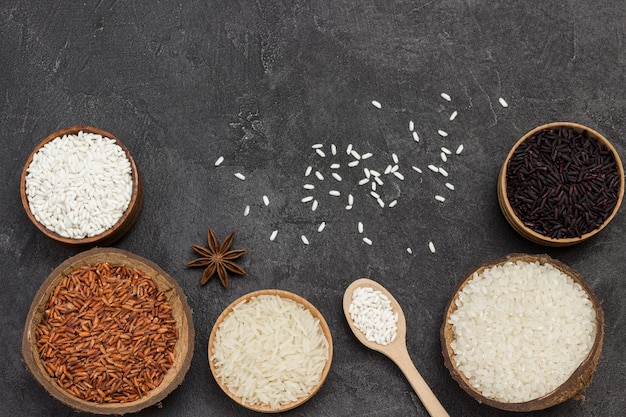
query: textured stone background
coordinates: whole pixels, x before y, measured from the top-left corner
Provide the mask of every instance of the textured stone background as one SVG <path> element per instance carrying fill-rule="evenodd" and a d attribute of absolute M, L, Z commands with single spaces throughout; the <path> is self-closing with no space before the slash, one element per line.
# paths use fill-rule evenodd
<path fill-rule="evenodd" d="M 477 403 L 459 388 L 443 365 L 438 336 L 444 308 L 458 282 L 477 265 L 512 252 L 547 253 L 579 270 L 602 301 L 606 319 L 605 348 L 585 402 L 571 401 L 532 416 L 621 416 L 626 408 L 626 346 L 625 223 L 623 208 L 606 230 L 586 243 L 564 249 L 542 248 L 523 239 L 510 228 L 499 210 L 495 188 L 497 173 L 508 150 L 522 134 L 540 124 L 562 120 L 581 122 L 605 134 L 625 157 L 625 44 L 626 10 L 623 1 L 535 0 L 521 2 L 476 0 L 412 1 L 243 1 L 127 2 L 107 0 L 78 2 L 0 1 L 0 214 L 0 352 L 0 416 L 74 416 L 78 415 L 48 395 L 25 370 L 19 351 L 25 317 L 36 290 L 51 270 L 74 253 L 49 241 L 30 224 L 19 201 L 19 174 L 29 153 L 40 140 L 57 129 L 83 123 L 114 132 L 132 151 L 145 180 L 145 204 L 137 224 L 116 246 L 157 262 L 182 285 L 193 308 L 197 342 L 192 366 L 184 383 L 157 407 L 142 411 L 140 416 L 253 416 L 220 392 L 206 362 L 206 345 L 214 320 L 232 300 L 263 287 L 290 290 L 308 299 L 325 315 L 333 333 L 335 356 L 327 382 L 313 399 L 285 416 L 426 416 L 426 412 L 400 372 L 389 359 L 360 345 L 350 332 L 341 310 L 342 291 L 355 279 L 366 276 L 385 284 L 403 306 L 408 322 L 408 348 L 417 367 L 452 416 L 499 416 L 508 414 Z M 194 256 L 188 245 L 204 242 L 208 225 L 222 237 L 237 230 L 235 246 L 250 251 L 240 262 L 250 274 L 233 278 L 227 291 L 215 280 L 200 287 L 201 270 L 183 268 Z M 380 192 L 387 202 L 397 198 L 397 207 L 381 209 L 358 182 L 364 165 L 383 172 L 394 152 L 399 156 L 404 182 L 388 175 Z M 428 163 L 441 164 L 439 147 L 454 149 L 462 142 L 466 150 L 444 164 L 455 191 L 444 189 L 444 178 L 427 170 Z M 357 168 L 348 168 L 347 144 L 375 155 Z M 314 212 L 299 200 L 309 194 L 301 185 L 312 181 L 320 207 Z M 324 182 L 303 176 L 309 164 L 326 175 Z M 330 178 L 330 163 L 341 162 L 342 183 Z M 373 246 L 364 244 L 356 226 L 361 220 Z M 310 146 L 322 142 L 328 157 L 320 158 Z M 407 127 L 412 119 L 421 140 L 415 143 Z M 355 195 L 353 210 L 345 210 L 347 193 Z M 332 158 L 328 148 L 335 143 L 341 152 Z M 341 198 L 327 195 L 331 188 L 342 191 Z M 452 95 L 452 102 L 441 100 L 441 91 Z M 213 162 L 222 155 L 226 161 L 216 169 Z M 444 204 L 433 200 L 436 193 L 446 196 Z M 506 98 L 510 108 L 500 107 L 498 97 Z M 438 249 L 434 255 L 427 248 L 431 239 Z M 439 128 L 450 133 L 445 139 L 436 135 Z M 234 172 L 245 173 L 246 181 L 235 179 Z M 277 240 L 269 242 L 271 231 L 279 230 Z M 244 206 L 251 205 L 251 215 L 243 217 Z M 328 225 L 322 233 L 316 231 L 322 220 Z M 382 110 L 371 106 L 372 99 L 382 103 Z M 301 243 L 302 233 L 310 239 L 310 246 Z M 447 118 L 456 109 L 458 116 L 452 123 Z"/>

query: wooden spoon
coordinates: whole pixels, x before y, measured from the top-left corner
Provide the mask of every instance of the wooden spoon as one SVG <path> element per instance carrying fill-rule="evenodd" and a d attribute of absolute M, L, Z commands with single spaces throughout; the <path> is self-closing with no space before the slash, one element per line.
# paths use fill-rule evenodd
<path fill-rule="evenodd" d="M 344 294 L 343 303 L 344 313 L 351 329 L 359 341 L 367 347 L 373 350 L 380 352 L 391 359 L 400 369 L 408 380 L 410 384 L 428 412 L 433 417 L 449 417 L 449 415 L 438 400 L 413 364 L 408 353 L 406 345 L 406 321 L 402 310 L 399 304 L 391 294 L 380 284 L 372 280 L 365 278 L 361 278 L 349 285 Z M 349 307 L 352 301 L 353 291 L 360 287 L 370 287 L 375 290 L 379 290 L 389 298 L 393 312 L 398 314 L 397 329 L 397 334 L 395 339 L 387 345 L 383 345 L 367 340 L 365 336 L 360 330 L 355 327 L 349 312 Z"/>

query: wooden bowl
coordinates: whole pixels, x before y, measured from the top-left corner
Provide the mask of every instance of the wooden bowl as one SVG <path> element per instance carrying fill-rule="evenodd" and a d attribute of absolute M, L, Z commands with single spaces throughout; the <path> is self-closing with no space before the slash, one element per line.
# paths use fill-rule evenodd
<path fill-rule="evenodd" d="M 532 242 L 547 246 L 559 247 L 573 245 L 581 242 L 593 236 L 598 233 L 608 225 L 618 211 L 624 196 L 624 169 L 618 153 L 611 143 L 602 135 L 596 131 L 580 124 L 567 122 L 556 122 L 539 126 L 525 134 L 512 148 L 508 154 L 500 170 L 498 180 L 497 187 L 498 199 L 501 210 L 509 223 L 518 233 Z M 580 133 L 587 132 L 589 138 L 594 139 L 609 150 L 612 154 L 616 163 L 620 180 L 618 196 L 618 199 L 611 213 L 599 227 L 578 237 L 554 238 L 540 233 L 524 224 L 515 212 L 507 195 L 507 171 L 510 160 L 517 149 L 521 144 L 540 131 L 561 127 L 570 128 Z"/>
<path fill-rule="evenodd" d="M 113 248 L 96 248 L 75 255 L 59 265 L 47 278 L 38 291 L 32 303 L 26 320 L 22 343 L 22 354 L 27 367 L 41 385 L 54 397 L 77 411 L 99 414 L 119 415 L 133 413 L 160 402 L 182 382 L 190 366 L 194 344 L 194 330 L 191 311 L 185 295 L 174 279 L 173 279 L 156 264 L 129 252 Z M 140 399 L 131 402 L 119 403 L 99 403 L 83 400 L 69 393 L 58 385 L 55 378 L 49 377 L 37 348 L 37 337 L 36 330 L 43 317 L 49 299 L 55 288 L 63 278 L 73 271 L 85 265 L 91 265 L 101 262 L 107 262 L 113 265 L 121 265 L 138 269 L 151 277 L 159 290 L 164 292 L 172 309 L 172 316 L 175 320 L 178 333 L 178 339 L 174 348 L 175 361 L 166 373 L 163 382 Z"/>
<path fill-rule="evenodd" d="M 511 254 L 505 257 L 479 267 L 467 276 L 460 284 L 454 293 L 446 308 L 443 323 L 440 329 L 440 337 L 445 366 L 462 389 L 479 402 L 502 410 L 520 412 L 527 412 L 545 409 L 561 403 L 571 398 L 582 399 L 582 394 L 586 387 L 590 384 L 602 350 L 604 330 L 604 316 L 600 301 L 578 273 L 570 267 L 546 255 Z M 513 403 L 499 401 L 485 396 L 471 385 L 470 381 L 457 366 L 451 344 L 455 337 L 453 327 L 449 322 L 450 315 L 457 309 L 456 301 L 461 291 L 473 277 L 474 273 L 480 274 L 486 269 L 509 262 L 517 261 L 533 262 L 537 261 L 542 265 L 548 263 L 569 276 L 575 282 L 581 285 L 591 301 L 596 313 L 596 333 L 592 348 L 586 357 L 568 379 L 556 389 L 546 395 L 529 401 Z"/>
<path fill-rule="evenodd" d="M 222 390 L 233 400 L 239 404 L 251 410 L 264 413 L 276 413 L 290 410 L 301 405 L 308 400 L 320 389 L 328 374 L 332 361 L 333 345 L 330 330 L 322 314 L 307 300 L 293 293 L 281 290 L 273 289 L 266 289 L 252 292 L 241 297 L 233 302 L 220 314 L 213 327 L 208 344 L 208 358 L 211 371 L 216 381 Z M 235 306 L 242 302 L 261 295 L 277 295 L 283 298 L 292 300 L 300 304 L 319 320 L 320 325 L 328 343 L 328 359 L 322 371 L 319 381 L 310 391 L 307 396 L 302 397 L 291 403 L 285 404 L 276 409 L 268 405 L 254 405 L 244 401 L 232 392 L 228 388 L 217 375 L 216 367 L 212 359 L 214 351 L 215 338 L 219 327 L 224 320 L 232 311 Z"/>
<path fill-rule="evenodd" d="M 66 247 L 80 250 L 98 246 L 109 246 L 118 240 L 129 231 L 136 221 L 140 213 L 143 201 L 143 185 L 141 176 L 136 164 L 129 150 L 119 139 L 109 132 L 89 126 L 74 126 L 53 132 L 36 146 L 29 156 L 23 168 L 20 183 L 20 191 L 22 204 L 29 219 L 44 235 Z M 26 180 L 27 170 L 35 154 L 46 144 L 59 137 L 77 134 L 81 131 L 97 134 L 115 140 L 116 144 L 125 152 L 132 170 L 132 195 L 127 209 L 113 226 L 99 235 L 77 239 L 62 236 L 50 230 L 37 220 L 31 211 L 26 192 Z"/>

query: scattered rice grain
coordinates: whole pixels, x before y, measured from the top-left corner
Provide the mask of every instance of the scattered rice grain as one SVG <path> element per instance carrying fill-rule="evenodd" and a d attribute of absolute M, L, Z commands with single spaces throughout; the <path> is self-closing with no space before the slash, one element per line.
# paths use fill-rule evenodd
<path fill-rule="evenodd" d="M 319 226 L 318 227 L 317 231 L 320 232 L 321 232 L 325 229 L 326 225 L 326 222 L 321 222 Z"/>
<path fill-rule="evenodd" d="M 371 103 L 373 106 L 379 109 L 383 108 L 382 107 L 381 103 L 375 100 L 374 99 Z"/>
<path fill-rule="evenodd" d="M 445 131 L 440 129 L 437 133 L 442 137 L 447 137 L 448 135 L 449 134 Z"/>
<path fill-rule="evenodd" d="M 428 246 L 431 253 L 435 253 L 436 251 L 434 244 L 432 241 L 429 241 Z"/>
<path fill-rule="evenodd" d="M 222 156 L 220 156 L 215 162 L 214 164 L 216 167 L 220 165 L 224 162 L 224 157 Z"/>
<path fill-rule="evenodd" d="M 274 241 L 277 236 L 278 232 L 278 230 L 274 230 L 271 234 L 269 239 L 271 240 L 269 241 Z"/>
<path fill-rule="evenodd" d="M 305 235 L 301 235 L 301 240 L 305 245 L 309 245 L 309 241 L 307 237 Z"/>
<path fill-rule="evenodd" d="M 363 237 L 362 241 L 366 243 L 366 244 L 371 246 L 373 242 L 372 241 L 372 240 L 367 237 Z"/>
<path fill-rule="evenodd" d="M 435 197 L 434 197 L 437 201 L 444 202 L 445 202 L 446 198 L 440 195 L 435 195 Z"/>
<path fill-rule="evenodd" d="M 451 101 L 451 96 L 446 93 L 441 93 L 441 97 L 445 100 L 447 101 Z"/>
<path fill-rule="evenodd" d="M 457 154 L 457 155 L 462 153 L 464 148 L 463 144 L 460 144 L 457 148 L 455 153 Z"/>
<path fill-rule="evenodd" d="M 508 107 L 508 103 L 506 102 L 504 98 L 499 98 L 499 102 L 502 107 L 506 108 Z"/>
<path fill-rule="evenodd" d="M 457 118 L 458 113 L 459 112 L 455 111 L 450 115 L 449 120 L 451 121 L 455 120 L 456 116 Z"/>

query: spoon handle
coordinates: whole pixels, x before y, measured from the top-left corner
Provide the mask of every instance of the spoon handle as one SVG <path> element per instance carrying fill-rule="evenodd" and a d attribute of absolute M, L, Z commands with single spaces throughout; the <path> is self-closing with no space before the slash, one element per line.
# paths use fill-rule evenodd
<path fill-rule="evenodd" d="M 418 396 L 431 417 L 449 417 L 449 415 L 434 394 L 412 362 L 406 348 L 402 349 L 398 349 L 392 357 L 393 360 L 403 373 Z"/>

